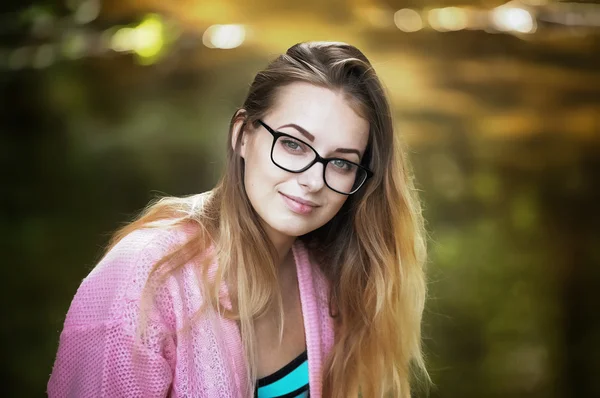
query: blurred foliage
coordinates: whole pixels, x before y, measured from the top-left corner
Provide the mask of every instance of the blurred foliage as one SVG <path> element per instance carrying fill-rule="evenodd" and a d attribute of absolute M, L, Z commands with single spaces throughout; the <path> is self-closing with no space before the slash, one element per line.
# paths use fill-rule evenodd
<path fill-rule="evenodd" d="M 423 31 L 411 35 L 360 20 L 372 20 L 374 2 L 313 2 L 309 4 L 260 2 L 253 7 L 223 2 L 104 2 L 99 18 L 89 26 L 59 25 L 76 36 L 117 26 L 138 26 L 149 12 L 160 12 L 181 24 L 178 39 L 152 64 L 142 66 L 134 54 L 96 53 L 71 60 L 59 58 L 42 68 L 0 69 L 0 161 L 4 170 L 1 235 L 6 255 L 1 277 L 6 283 L 0 294 L 4 317 L 1 335 L 6 359 L 0 367 L 2 396 L 42 396 L 51 370 L 64 317 L 76 289 L 100 257 L 111 232 L 129 220 L 157 194 L 184 195 L 210 189 L 221 173 L 230 117 L 242 101 L 253 75 L 278 53 L 300 40 L 344 40 L 359 46 L 372 61 L 389 90 L 399 133 L 406 139 L 425 206 L 430 236 L 430 294 L 424 324 L 424 342 L 434 386 L 431 397 L 600 397 L 595 375 L 600 368 L 600 321 L 597 315 L 600 251 L 598 178 L 600 169 L 600 44 L 597 32 L 582 34 L 542 33 L 527 38 L 470 31 L 443 33 Z M 5 2 L 2 44 L 7 48 L 32 45 L 30 26 L 40 15 L 49 15 L 54 27 L 73 11 L 64 3 L 48 1 L 27 4 Z M 248 42 L 235 50 L 210 50 L 202 45 L 201 32 L 212 23 L 249 23 Z M 421 6 L 418 2 L 386 2 L 383 9 Z M 472 2 L 492 7 L 503 2 Z"/>

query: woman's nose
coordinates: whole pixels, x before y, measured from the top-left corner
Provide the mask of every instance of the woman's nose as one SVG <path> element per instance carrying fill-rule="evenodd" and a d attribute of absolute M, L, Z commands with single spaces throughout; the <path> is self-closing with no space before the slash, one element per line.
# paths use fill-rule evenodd
<path fill-rule="evenodd" d="M 298 174 L 298 180 L 299 184 L 307 187 L 311 191 L 317 191 L 321 189 L 325 184 L 323 177 L 323 172 L 324 164 L 317 162 L 308 169 L 303 172 Z"/>

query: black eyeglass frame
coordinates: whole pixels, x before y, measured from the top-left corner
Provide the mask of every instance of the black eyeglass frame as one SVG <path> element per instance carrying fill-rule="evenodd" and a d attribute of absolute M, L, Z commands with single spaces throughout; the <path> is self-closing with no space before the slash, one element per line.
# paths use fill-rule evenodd
<path fill-rule="evenodd" d="M 357 192 L 366 182 L 370 178 L 375 174 L 372 171 L 361 165 L 343 158 L 322 158 L 319 154 L 311 145 L 298 138 L 288 134 L 276 131 L 259 119 L 258 123 L 266 129 L 273 137 L 273 141 L 270 153 L 271 161 L 278 167 L 286 171 L 293 173 L 301 173 L 309 169 L 317 162 L 323 164 L 323 180 L 327 187 L 340 194 L 349 196 Z M 305 167 L 299 170 L 291 170 L 281 166 L 273 158 L 274 147 L 277 141 L 281 136 L 289 137 L 300 142 L 310 148 L 315 154 L 315 158 Z M 335 160 L 339 160 L 350 163 L 365 171 L 366 172 L 366 176 L 359 186 L 349 193 L 339 191 L 333 188 L 327 183 L 326 172 L 327 164 Z"/>

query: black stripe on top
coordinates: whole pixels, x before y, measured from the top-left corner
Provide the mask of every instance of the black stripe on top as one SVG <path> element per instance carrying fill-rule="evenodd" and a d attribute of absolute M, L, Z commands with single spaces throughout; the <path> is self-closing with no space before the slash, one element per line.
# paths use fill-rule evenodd
<path fill-rule="evenodd" d="M 291 372 L 307 360 L 307 349 L 304 352 L 280 369 L 272 374 L 259 379 L 257 383 L 257 387 L 262 387 L 268 385 L 277 381 L 281 379 Z"/>

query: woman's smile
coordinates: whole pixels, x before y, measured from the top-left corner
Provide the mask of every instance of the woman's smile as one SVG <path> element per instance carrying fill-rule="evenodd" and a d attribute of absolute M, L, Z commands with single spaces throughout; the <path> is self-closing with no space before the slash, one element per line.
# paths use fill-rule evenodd
<path fill-rule="evenodd" d="M 320 207 L 314 204 L 309 204 L 308 201 L 303 201 L 303 203 L 291 197 L 279 192 L 284 202 L 289 209 L 293 212 L 302 215 L 307 215 L 313 212 L 314 208 Z"/>

